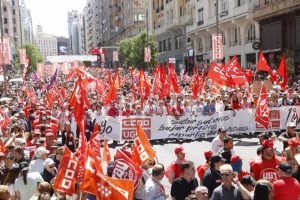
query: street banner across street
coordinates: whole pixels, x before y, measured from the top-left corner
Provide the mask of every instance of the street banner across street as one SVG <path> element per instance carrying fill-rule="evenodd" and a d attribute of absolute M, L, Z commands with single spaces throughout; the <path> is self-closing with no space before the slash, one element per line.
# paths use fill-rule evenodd
<path fill-rule="evenodd" d="M 122 140 L 126 141 L 130 140 L 134 140 L 136 133 L 136 129 L 137 123 L 141 123 L 143 129 L 145 133 L 150 140 L 175 138 L 180 139 L 186 139 L 211 138 L 216 136 L 218 129 L 222 127 L 226 128 L 229 134 L 239 134 L 255 132 L 262 132 L 267 131 L 261 125 L 257 124 L 254 120 L 255 109 L 236 110 L 235 114 L 231 111 L 227 111 L 220 113 L 216 113 L 212 116 L 182 117 L 178 120 L 171 116 L 155 116 L 151 117 L 143 116 L 119 117 L 114 118 L 110 117 L 98 117 L 96 120 L 100 126 L 101 139 L 115 140 L 118 141 Z M 299 112 L 300 107 L 287 106 L 285 107 L 274 108 L 270 109 L 270 119 L 268 131 L 278 131 L 286 128 L 287 122 L 294 121 L 297 125 L 297 129 L 300 129 L 300 119 L 297 114 L 297 110 Z M 71 125 L 77 127 L 74 121 Z"/>

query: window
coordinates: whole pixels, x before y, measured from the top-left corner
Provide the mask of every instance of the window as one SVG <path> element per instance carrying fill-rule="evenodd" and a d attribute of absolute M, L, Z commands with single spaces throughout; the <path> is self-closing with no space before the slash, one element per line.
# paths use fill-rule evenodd
<path fill-rule="evenodd" d="M 171 47 L 171 38 L 168 38 L 168 49 L 170 52 L 172 48 Z"/>
<path fill-rule="evenodd" d="M 16 24 L 16 20 L 17 19 L 13 18 L 13 23 Z"/>
<path fill-rule="evenodd" d="M 167 40 L 163 40 L 163 50 L 164 52 L 167 51 Z"/>
<path fill-rule="evenodd" d="M 12 2 L 12 6 L 15 6 L 15 1 L 13 0 Z"/>
<path fill-rule="evenodd" d="M 198 50 L 199 52 L 203 52 L 203 45 L 202 40 L 203 39 L 199 38 L 198 46 Z"/>
<path fill-rule="evenodd" d="M 4 24 L 7 24 L 7 18 L 4 18 Z"/>
<path fill-rule="evenodd" d="M 6 27 L 5 32 L 7 35 L 8 33 L 8 29 Z"/>
<path fill-rule="evenodd" d="M 254 24 L 250 24 L 249 28 L 248 29 L 247 41 L 250 42 L 251 42 L 256 39 L 255 30 L 255 25 Z"/>
<path fill-rule="evenodd" d="M 13 27 L 13 32 L 16 33 L 17 32 L 16 27 Z"/>
<path fill-rule="evenodd" d="M 180 36 L 176 36 L 175 39 L 175 49 L 178 49 L 182 47 L 182 35 L 178 35 Z"/>
<path fill-rule="evenodd" d="M 13 15 L 15 15 L 15 9 L 12 10 Z"/>
<path fill-rule="evenodd" d="M 222 0 L 221 5 L 221 12 L 228 11 L 228 1 L 226 0 Z"/>
<path fill-rule="evenodd" d="M 159 41 L 159 52 L 162 52 L 162 41 Z"/>
<path fill-rule="evenodd" d="M 203 24 L 204 23 L 203 16 L 203 8 L 199 8 L 201 9 L 198 9 L 198 26 Z"/>
<path fill-rule="evenodd" d="M 3 10 L 5 12 L 7 12 L 7 7 L 4 7 Z"/>
<path fill-rule="evenodd" d="M 240 45 L 240 41 L 241 43 L 240 38 L 240 28 L 238 27 L 234 28 L 233 27 L 232 36 L 233 36 L 232 39 L 232 46 L 239 45 Z"/>

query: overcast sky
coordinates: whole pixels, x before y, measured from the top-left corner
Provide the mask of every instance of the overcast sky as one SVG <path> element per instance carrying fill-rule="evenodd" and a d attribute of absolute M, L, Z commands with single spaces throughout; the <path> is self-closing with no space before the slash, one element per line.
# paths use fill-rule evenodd
<path fill-rule="evenodd" d="M 57 36 L 64 36 L 68 37 L 68 27 L 67 25 L 68 11 L 78 10 L 80 14 L 83 10 L 87 0 L 25 0 L 27 8 L 31 10 L 33 20 L 33 24 L 34 34 L 36 31 L 36 25 L 42 25 L 44 33 L 53 34 Z"/>

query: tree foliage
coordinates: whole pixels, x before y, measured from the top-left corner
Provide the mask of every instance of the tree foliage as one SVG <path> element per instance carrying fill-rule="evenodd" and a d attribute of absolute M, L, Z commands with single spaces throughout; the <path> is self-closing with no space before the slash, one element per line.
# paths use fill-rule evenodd
<path fill-rule="evenodd" d="M 37 68 L 37 64 L 39 63 L 43 63 L 44 61 L 44 60 L 43 56 L 38 48 L 30 44 L 26 44 L 16 49 L 16 66 L 20 66 L 19 57 L 19 49 L 26 49 L 26 54 L 28 58 L 29 56 L 29 72 L 35 71 Z"/>
<path fill-rule="evenodd" d="M 120 44 L 119 50 L 121 59 L 122 59 L 125 65 L 126 66 L 130 66 L 134 68 L 139 68 L 143 67 L 144 68 L 148 66 L 144 61 L 144 48 L 146 47 L 150 47 L 151 49 L 151 58 L 150 67 L 153 67 L 157 57 L 159 53 L 158 54 L 157 47 L 157 42 L 154 36 L 149 36 L 147 38 L 147 34 L 143 32 L 136 36 L 132 38 L 128 38 L 121 41 Z"/>

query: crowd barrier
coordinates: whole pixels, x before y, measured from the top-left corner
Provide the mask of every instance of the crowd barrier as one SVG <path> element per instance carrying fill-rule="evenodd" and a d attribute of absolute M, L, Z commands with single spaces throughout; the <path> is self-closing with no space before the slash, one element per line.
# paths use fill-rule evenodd
<path fill-rule="evenodd" d="M 129 141 L 134 139 L 136 132 L 136 124 L 140 122 L 144 130 L 150 140 L 167 139 L 189 139 L 193 140 L 201 138 L 208 138 L 215 137 L 218 129 L 222 127 L 226 128 L 229 134 L 238 134 L 258 132 L 263 132 L 267 130 L 254 121 L 255 109 L 244 109 L 246 110 L 228 111 L 220 113 L 216 113 L 210 116 L 186 116 L 176 119 L 171 116 L 155 116 L 149 117 L 145 116 L 115 117 L 98 117 L 96 120 L 100 126 L 101 139 L 105 139 L 119 141 Z M 268 131 L 279 131 L 286 128 L 287 122 L 294 121 L 297 125 L 297 129 L 300 129 L 300 106 L 295 107 L 293 106 L 284 106 L 286 107 L 272 108 L 269 110 L 270 114 L 270 121 Z M 72 120 L 72 129 L 76 130 L 76 123 Z"/>

